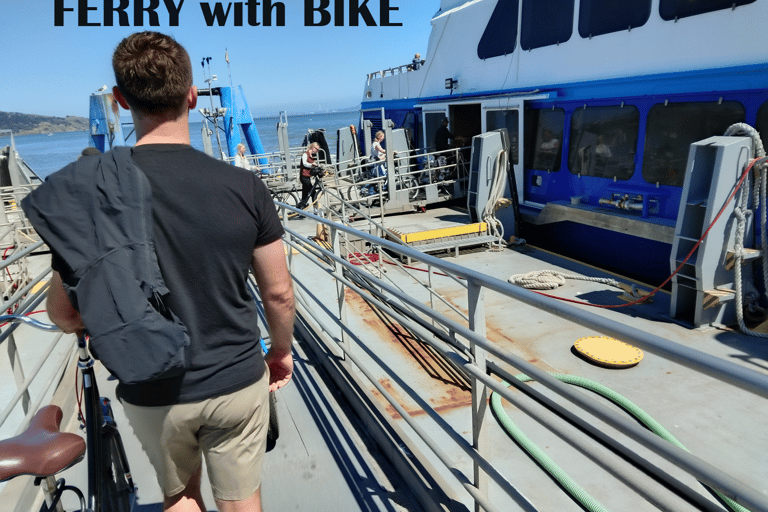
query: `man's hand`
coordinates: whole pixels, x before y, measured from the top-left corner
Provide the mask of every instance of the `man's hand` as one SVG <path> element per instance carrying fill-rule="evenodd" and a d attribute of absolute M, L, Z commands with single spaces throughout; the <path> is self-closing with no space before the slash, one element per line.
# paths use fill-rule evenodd
<path fill-rule="evenodd" d="M 265 356 L 265 360 L 270 370 L 269 391 L 273 392 L 285 386 L 291 380 L 293 369 L 293 363 L 292 354 L 289 352 L 283 355 L 277 354 L 272 350 L 269 350 Z"/>
<path fill-rule="evenodd" d="M 57 271 L 53 271 L 47 295 L 47 310 L 49 319 L 66 333 L 75 333 L 79 335 L 85 328 L 81 317 L 79 313 L 74 307 L 69 299 L 63 286 L 62 278 Z"/>

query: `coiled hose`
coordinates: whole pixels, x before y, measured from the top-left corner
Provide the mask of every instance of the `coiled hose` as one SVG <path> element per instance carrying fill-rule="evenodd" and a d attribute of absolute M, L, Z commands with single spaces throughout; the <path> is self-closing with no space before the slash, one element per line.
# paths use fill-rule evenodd
<path fill-rule="evenodd" d="M 576 482 L 559 467 L 547 454 L 537 446 L 516 426 L 503 409 L 500 394 L 493 392 L 490 397 L 491 407 L 498 421 L 514 440 L 566 490 L 575 499 L 590 512 L 609 512 L 606 508 L 591 496 Z M 565 383 L 578 386 L 594 392 L 615 403 L 634 417 L 655 434 L 678 447 L 688 451 L 676 438 L 659 423 L 635 404 L 625 397 L 603 385 L 583 377 L 564 374 L 550 373 L 553 377 Z M 729 507 L 735 512 L 750 512 L 746 508 L 715 490 L 711 490 Z M 534 380 L 523 373 L 514 377 L 521 382 L 528 382 Z"/>

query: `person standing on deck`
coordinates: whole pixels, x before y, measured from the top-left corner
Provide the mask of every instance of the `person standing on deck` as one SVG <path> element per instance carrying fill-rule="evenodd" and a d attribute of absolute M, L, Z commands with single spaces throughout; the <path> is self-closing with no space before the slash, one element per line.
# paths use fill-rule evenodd
<path fill-rule="evenodd" d="M 255 166 L 251 165 L 246 157 L 245 152 L 246 148 L 245 144 L 241 143 L 236 146 L 236 153 L 234 161 L 235 166 L 248 170 L 255 170 Z"/>
<path fill-rule="evenodd" d="M 317 176 L 320 171 L 317 162 L 317 154 L 320 148 L 319 143 L 313 142 L 308 145 L 306 152 L 302 154 L 300 162 L 300 180 L 302 187 L 302 195 L 297 208 L 302 209 L 307 207 L 310 201 L 314 202 L 317 194 L 317 191 L 310 196 L 313 186 L 312 177 Z M 317 208 L 315 205 L 313 213 L 317 214 Z"/>
<path fill-rule="evenodd" d="M 154 32 L 139 32 L 125 38 L 115 49 L 112 62 L 117 84 L 112 93 L 121 106 L 132 113 L 137 142 L 130 155 L 151 184 L 155 252 L 163 278 L 170 292 L 165 305 L 182 320 L 189 334 L 186 369 L 181 376 L 127 385 L 121 381 L 116 390 L 133 428 L 156 471 L 164 496 L 164 511 L 180 512 L 205 510 L 200 490 L 202 456 L 205 460 L 218 511 L 261 512 L 261 467 L 265 449 L 269 413 L 268 393 L 288 384 L 293 372 L 291 349 L 294 314 L 293 285 L 286 264 L 282 240 L 283 230 L 267 188 L 255 174 L 212 158 L 190 146 L 188 114 L 197 104 L 197 89 L 192 84 L 192 66 L 186 50 L 170 36 Z M 87 328 L 67 295 L 68 267 L 53 254 L 54 271 L 48 295 L 48 314 L 65 332 L 77 332 Z M 253 270 L 263 301 L 272 343 L 268 354 L 262 355 L 256 308 L 246 284 L 249 268 Z"/>
<path fill-rule="evenodd" d="M 458 137 L 451 133 L 448 128 L 449 122 L 448 118 L 443 118 L 440 126 L 437 130 L 434 137 L 434 143 L 436 151 L 441 152 L 449 149 L 453 146 L 447 141 L 459 139 Z"/>
<path fill-rule="evenodd" d="M 413 71 L 420 69 L 420 68 L 423 63 L 423 62 L 419 53 L 416 53 L 412 61 L 412 65 L 411 67 Z"/>

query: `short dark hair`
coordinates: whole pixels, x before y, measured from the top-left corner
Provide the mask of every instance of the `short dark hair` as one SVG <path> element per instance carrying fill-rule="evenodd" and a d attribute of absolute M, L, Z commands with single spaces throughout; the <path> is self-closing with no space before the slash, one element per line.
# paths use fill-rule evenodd
<path fill-rule="evenodd" d="M 186 50 L 170 36 L 157 32 L 145 31 L 130 35 L 120 42 L 113 53 L 112 64 L 118 89 L 130 107 L 150 115 L 178 114 L 186 108 L 185 102 L 189 89 L 192 85 L 192 68 L 190 58 Z"/>
<path fill-rule="evenodd" d="M 94 147 L 90 146 L 83 149 L 80 156 L 93 156 L 102 154 L 102 152 L 98 149 Z"/>

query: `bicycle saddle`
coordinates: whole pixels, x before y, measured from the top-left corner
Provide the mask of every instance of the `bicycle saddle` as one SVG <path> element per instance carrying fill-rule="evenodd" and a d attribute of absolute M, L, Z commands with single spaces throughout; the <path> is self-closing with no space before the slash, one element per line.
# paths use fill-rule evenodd
<path fill-rule="evenodd" d="M 31 475 L 41 477 L 53 475 L 73 465 L 83 459 L 86 448 L 86 444 L 83 438 L 75 434 L 59 431 L 63 414 L 61 408 L 55 405 L 49 405 L 40 409 L 32 419 L 27 429 L 18 436 L 0 441 L 0 482 L 5 481 L 20 475 Z"/>

